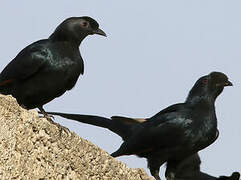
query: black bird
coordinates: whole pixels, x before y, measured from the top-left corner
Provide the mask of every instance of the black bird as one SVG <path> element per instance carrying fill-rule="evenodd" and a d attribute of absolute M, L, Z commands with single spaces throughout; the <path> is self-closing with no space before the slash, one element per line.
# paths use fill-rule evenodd
<path fill-rule="evenodd" d="M 74 86 L 80 74 L 84 74 L 84 63 L 79 51 L 79 47 L 82 41 L 86 36 L 96 34 L 107 36 L 99 27 L 99 25 L 93 18 L 85 16 L 83 17 L 71 17 L 65 20 L 59 25 L 48 39 L 40 40 L 31 44 L 22 50 L 3 70 L 0 75 L 0 93 L 6 95 L 11 95 L 17 99 L 18 103 L 27 109 L 39 108 L 39 110 L 43 113 L 45 117 L 49 117 L 43 109 L 43 105 L 60 96 L 68 90 L 71 90 Z"/>
<path fill-rule="evenodd" d="M 239 172 L 236 172 L 232 173 L 232 175 L 230 177 L 226 176 L 221 176 L 217 179 L 222 180 L 240 180 L 240 173 Z"/>
<path fill-rule="evenodd" d="M 48 114 L 57 115 L 65 118 L 92 125 L 108 129 L 121 137 L 125 141 L 140 128 L 142 128 L 141 122 L 142 123 L 146 121 L 146 119 L 119 118 L 115 118 L 111 119 L 103 117 L 90 115 L 71 114 L 56 112 L 47 112 Z M 201 162 L 200 158 L 197 153 L 193 155 L 180 162 L 167 161 L 166 176 L 169 180 L 239 180 L 239 176 L 240 176 L 238 172 L 234 172 L 230 177 L 224 176 L 219 177 L 219 178 L 212 176 L 200 171 L 200 166 Z"/>
<path fill-rule="evenodd" d="M 215 177 L 200 171 L 200 167 L 201 161 L 199 156 L 197 152 L 196 154 L 190 156 L 184 160 L 180 162 L 174 162 L 168 161 L 167 164 L 166 177 L 171 177 L 170 173 L 174 175 L 174 177 L 170 178 L 166 178 L 169 180 L 239 180 L 240 176 L 240 174 L 239 172 L 235 172 L 230 176 L 225 176 Z"/>
<path fill-rule="evenodd" d="M 218 72 L 213 72 L 208 75 L 201 77 L 195 84 L 191 90 L 185 102 L 173 105 L 163 110 L 147 120 L 147 121 L 143 123 L 142 127 L 123 143 L 118 150 L 111 154 L 113 157 L 117 157 L 125 155 L 135 155 L 147 158 L 148 162 L 148 166 L 153 176 L 158 180 L 160 180 L 159 173 L 160 166 L 169 160 L 174 161 L 178 160 L 180 161 L 204 148 L 208 146 L 216 139 L 217 125 L 217 121 L 214 104 L 217 97 L 223 90 L 225 86 L 232 86 L 232 84 L 224 73 Z"/>
<path fill-rule="evenodd" d="M 156 179 L 160 179 L 159 174 L 159 169 L 161 165 L 167 161 L 171 161 L 179 162 L 189 156 L 208 146 L 216 140 L 217 134 L 217 123 L 214 104 L 216 98 L 223 90 L 225 86 L 231 86 L 232 84 L 224 73 L 217 72 L 213 72 L 208 75 L 201 77 L 196 83 L 190 92 L 185 103 L 176 104 L 168 107 L 152 117 L 145 122 L 130 126 L 122 123 L 117 127 L 113 124 L 123 121 L 129 122 L 130 118 L 120 117 L 112 117 L 115 121 L 112 123 L 108 123 L 110 119 L 103 120 L 102 122 L 98 122 L 98 117 L 95 116 L 67 115 L 59 113 L 53 113 L 70 119 L 74 119 L 82 122 L 108 128 L 122 137 L 124 142 L 118 151 L 114 152 L 111 156 L 116 157 L 122 155 L 129 155 L 134 154 L 140 157 L 146 157 L 148 161 L 148 165 L 152 174 Z M 82 121 L 78 118 L 82 117 Z"/>

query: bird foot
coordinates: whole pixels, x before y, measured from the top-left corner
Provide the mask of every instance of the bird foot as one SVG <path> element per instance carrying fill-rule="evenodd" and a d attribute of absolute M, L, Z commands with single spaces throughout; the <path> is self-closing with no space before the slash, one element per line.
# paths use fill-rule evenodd
<path fill-rule="evenodd" d="M 44 115 L 39 117 L 44 118 L 45 118 L 52 124 L 58 127 L 59 131 L 60 137 L 62 137 L 64 131 L 66 134 L 69 134 L 69 129 L 60 125 L 60 124 L 53 121 L 55 119 L 53 115 L 46 114 L 42 114 Z"/>
<path fill-rule="evenodd" d="M 56 122 L 52 121 L 56 119 L 55 118 L 53 115 L 41 115 L 38 117 L 42 118 L 46 118 L 49 122 L 54 123 Z"/>
<path fill-rule="evenodd" d="M 69 134 L 69 132 L 70 132 L 68 128 L 62 126 L 58 123 L 54 122 L 53 124 L 57 126 L 59 130 L 60 137 L 64 136 L 63 135 L 63 132 L 67 133 L 65 134 Z"/>
<path fill-rule="evenodd" d="M 161 180 L 160 175 L 159 177 L 159 172 L 158 175 L 156 175 L 154 176 L 155 180 Z"/>
<path fill-rule="evenodd" d="M 50 118 L 52 117 L 46 117 L 47 120 L 51 123 L 58 127 L 59 131 L 60 137 L 62 137 L 64 131 L 66 134 L 69 134 L 69 129 L 60 125 L 60 124 L 55 122 Z"/>

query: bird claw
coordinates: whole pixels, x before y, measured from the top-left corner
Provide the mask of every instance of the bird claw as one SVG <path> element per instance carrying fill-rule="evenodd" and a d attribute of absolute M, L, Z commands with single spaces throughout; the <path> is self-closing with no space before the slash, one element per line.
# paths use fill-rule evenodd
<path fill-rule="evenodd" d="M 62 137 L 64 131 L 67 135 L 69 133 L 69 129 L 60 125 L 60 124 L 55 122 L 50 118 L 49 117 L 45 119 L 49 120 L 48 121 L 58 127 L 60 136 Z"/>
<path fill-rule="evenodd" d="M 41 118 L 45 118 L 50 122 L 55 122 L 52 120 L 55 120 L 55 117 L 52 115 L 46 115 L 48 116 L 44 115 L 40 115 L 39 117 Z"/>
<path fill-rule="evenodd" d="M 61 136 L 61 138 L 64 131 L 67 135 L 69 133 L 69 129 L 60 125 L 59 123 L 54 122 L 55 118 L 53 115 L 46 114 L 42 114 L 44 115 L 39 117 L 41 118 L 45 118 L 52 124 L 53 124 L 58 127 L 60 136 Z M 41 113 L 40 111 L 39 113 Z"/>
<path fill-rule="evenodd" d="M 45 118 L 50 121 L 53 122 L 51 121 L 55 120 L 55 117 L 52 115 L 47 114 L 45 111 L 41 112 L 42 111 L 38 111 L 38 114 L 43 114 L 38 116 L 41 118 Z"/>
<path fill-rule="evenodd" d="M 62 137 L 64 131 L 66 134 L 69 134 L 69 129 L 65 127 L 64 127 L 59 124 L 55 122 L 53 123 L 58 127 L 59 131 L 60 137 Z"/>
<path fill-rule="evenodd" d="M 174 180 L 174 179 L 170 177 L 166 177 L 166 180 Z"/>
<path fill-rule="evenodd" d="M 159 170 L 158 173 L 155 174 L 154 177 L 156 180 L 161 180 L 160 176 L 159 175 Z"/>

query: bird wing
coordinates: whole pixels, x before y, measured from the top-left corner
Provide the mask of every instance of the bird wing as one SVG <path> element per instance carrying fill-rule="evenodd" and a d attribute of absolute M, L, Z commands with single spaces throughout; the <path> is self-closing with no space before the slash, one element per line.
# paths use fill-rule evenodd
<path fill-rule="evenodd" d="M 134 118 L 119 116 L 112 116 L 111 119 L 114 120 L 124 122 L 122 123 L 133 124 L 142 123 L 148 121 L 149 119 L 150 118 Z M 164 109 L 155 115 L 150 119 L 153 119 L 158 118 L 159 116 L 164 114 L 167 113 L 174 112 L 180 110 L 182 108 L 183 108 L 184 103 L 178 103 L 180 104 L 175 104 Z"/>
<path fill-rule="evenodd" d="M 0 76 L 0 86 L 4 86 L 9 84 L 15 81 L 16 80 L 21 80 L 26 79 L 30 77 L 41 69 L 46 62 L 47 57 L 48 59 L 49 54 L 42 44 L 40 45 L 39 46 L 37 42 L 31 45 L 30 45 L 21 51 L 4 69 L 1 73 Z"/>
<path fill-rule="evenodd" d="M 143 154 L 146 154 L 150 152 L 155 151 L 159 149 L 167 150 L 170 148 L 175 147 L 178 143 L 182 144 L 183 142 L 184 141 L 180 138 L 183 136 L 183 133 L 179 127 L 172 124 L 167 123 L 163 123 L 162 122 L 161 127 L 145 127 L 145 126 L 140 128 L 135 132 L 134 132 L 132 136 L 125 141 L 117 151 L 113 153 L 113 157 L 116 157 L 124 155 L 134 155 L 143 156 Z"/>
<path fill-rule="evenodd" d="M 185 143 L 185 138 L 182 137 L 185 133 L 185 129 L 182 127 L 186 117 L 186 113 L 182 111 L 184 104 L 179 104 L 168 107 L 162 111 L 162 113 L 158 113 L 158 117 L 157 114 L 143 123 L 143 127 L 138 129 L 129 139 L 122 144 L 120 148 L 115 155 L 119 156 L 121 155 L 138 154 L 154 150 L 154 149 L 174 147 L 177 145 Z"/>
<path fill-rule="evenodd" d="M 151 118 L 151 119 L 155 119 L 158 118 L 164 114 L 168 113 L 175 112 L 179 111 L 185 107 L 185 103 L 177 103 L 179 104 L 175 104 L 168 107 L 162 110 L 156 114 L 152 117 Z"/>
<path fill-rule="evenodd" d="M 182 127 L 182 124 L 185 119 L 181 117 L 180 117 L 173 119 L 172 118 L 174 117 L 172 117 L 162 118 L 168 120 L 162 120 L 166 122 L 161 122 L 156 126 L 152 126 L 152 125 L 147 127 L 142 130 L 143 138 L 144 139 L 148 142 L 147 143 L 148 148 L 170 147 L 172 147 L 178 144 L 182 143 L 183 139 L 182 138 L 184 134 L 184 131 Z"/>

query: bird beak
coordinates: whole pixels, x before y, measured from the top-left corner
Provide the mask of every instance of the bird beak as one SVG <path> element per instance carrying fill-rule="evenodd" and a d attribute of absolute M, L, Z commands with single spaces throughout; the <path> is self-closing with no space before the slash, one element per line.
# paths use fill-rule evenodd
<path fill-rule="evenodd" d="M 232 82 L 228 81 L 223 85 L 226 86 L 233 86 Z"/>
<path fill-rule="evenodd" d="M 94 30 L 93 33 L 94 34 L 102 35 L 103 36 L 107 37 L 106 33 L 102 30 L 100 29 L 96 29 L 98 30 Z"/>

